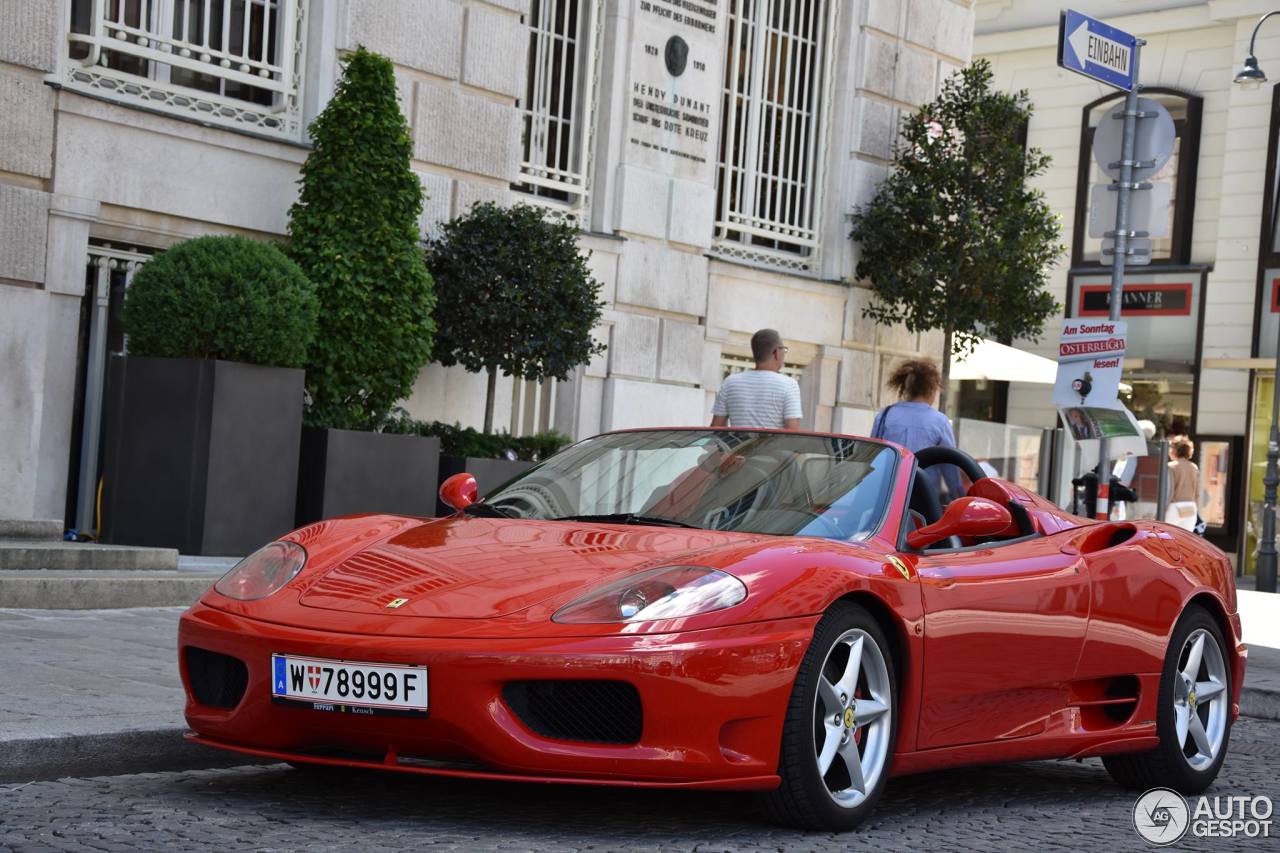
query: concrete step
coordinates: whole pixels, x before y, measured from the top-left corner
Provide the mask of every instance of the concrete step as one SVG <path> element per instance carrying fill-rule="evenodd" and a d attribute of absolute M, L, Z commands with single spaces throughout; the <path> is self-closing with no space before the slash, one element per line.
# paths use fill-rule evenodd
<path fill-rule="evenodd" d="M 25 540 L 61 540 L 64 532 L 64 526 L 62 520 L 52 519 L 0 519 L 0 540 L 14 539 Z"/>
<path fill-rule="evenodd" d="M 63 610 L 107 609 L 142 607 L 188 606 L 193 603 L 221 576 L 222 572 L 148 570 L 136 571 L 91 570 L 87 571 L 53 570 L 0 570 L 0 608 L 54 609 Z"/>
<path fill-rule="evenodd" d="M 109 545 L 34 539 L 0 539 L 0 570 L 150 570 L 173 571 L 178 568 L 178 553 L 175 549 Z"/>

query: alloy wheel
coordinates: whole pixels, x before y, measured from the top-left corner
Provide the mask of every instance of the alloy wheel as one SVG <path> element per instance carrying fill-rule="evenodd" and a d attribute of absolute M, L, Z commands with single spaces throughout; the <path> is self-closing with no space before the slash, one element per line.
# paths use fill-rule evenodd
<path fill-rule="evenodd" d="M 890 678 L 883 653 L 872 636 L 861 629 L 855 628 L 844 632 L 829 649 L 822 666 L 814 703 L 814 750 L 820 775 L 832 800 L 842 808 L 853 808 L 861 804 L 875 787 L 887 764 L 892 723 Z"/>
<path fill-rule="evenodd" d="M 1223 655 L 1215 636 L 1200 627 L 1189 635 L 1180 653 L 1173 686 L 1175 733 L 1185 759 L 1192 769 L 1202 770 L 1213 764 L 1222 747 L 1228 719 L 1227 690 L 1228 677 Z"/>

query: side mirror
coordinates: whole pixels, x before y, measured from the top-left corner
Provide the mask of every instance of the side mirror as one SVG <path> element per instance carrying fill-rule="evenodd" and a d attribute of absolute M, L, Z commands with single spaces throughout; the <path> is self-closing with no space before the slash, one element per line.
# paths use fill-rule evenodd
<path fill-rule="evenodd" d="M 478 501 L 478 487 L 474 476 L 466 472 L 462 472 L 451 476 L 442 483 L 439 490 L 440 500 L 446 505 L 459 512 Z"/>
<path fill-rule="evenodd" d="M 914 549 L 921 549 L 952 536 L 977 537 L 996 535 L 1007 529 L 1012 523 L 1012 516 L 1007 508 L 987 498 L 964 496 L 950 502 L 940 520 L 910 533 L 906 537 L 907 545 Z"/>

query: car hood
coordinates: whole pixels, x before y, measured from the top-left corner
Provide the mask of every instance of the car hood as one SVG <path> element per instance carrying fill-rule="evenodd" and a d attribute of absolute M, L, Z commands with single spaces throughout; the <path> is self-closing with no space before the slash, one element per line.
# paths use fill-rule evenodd
<path fill-rule="evenodd" d="M 304 570 L 299 604 L 308 607 L 354 613 L 456 619 L 495 619 L 556 598 L 569 601 L 601 585 L 648 568 L 699 561 L 711 552 L 751 544 L 761 537 L 745 534 L 649 526 L 449 517 L 406 528 L 324 568 Z"/>

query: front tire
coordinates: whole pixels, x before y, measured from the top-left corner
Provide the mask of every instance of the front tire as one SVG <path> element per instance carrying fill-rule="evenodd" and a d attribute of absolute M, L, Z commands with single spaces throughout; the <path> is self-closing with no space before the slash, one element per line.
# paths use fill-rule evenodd
<path fill-rule="evenodd" d="M 1216 622 L 1204 608 L 1194 605 L 1185 611 L 1173 631 L 1160 683 L 1157 716 L 1158 747 L 1143 754 L 1105 756 L 1102 761 L 1112 778 L 1123 787 L 1137 789 L 1168 787 L 1185 794 L 1197 794 L 1206 789 L 1218 775 L 1227 751 L 1231 725 L 1231 682 L 1222 634 Z"/>
<path fill-rule="evenodd" d="M 763 796 L 766 811 L 775 822 L 810 830 L 847 831 L 856 828 L 873 810 L 887 782 L 896 734 L 896 679 L 891 647 L 880 625 L 865 608 L 850 602 L 838 602 L 829 609 L 816 626 L 813 640 L 799 668 L 784 724 L 779 764 L 780 788 Z"/>

